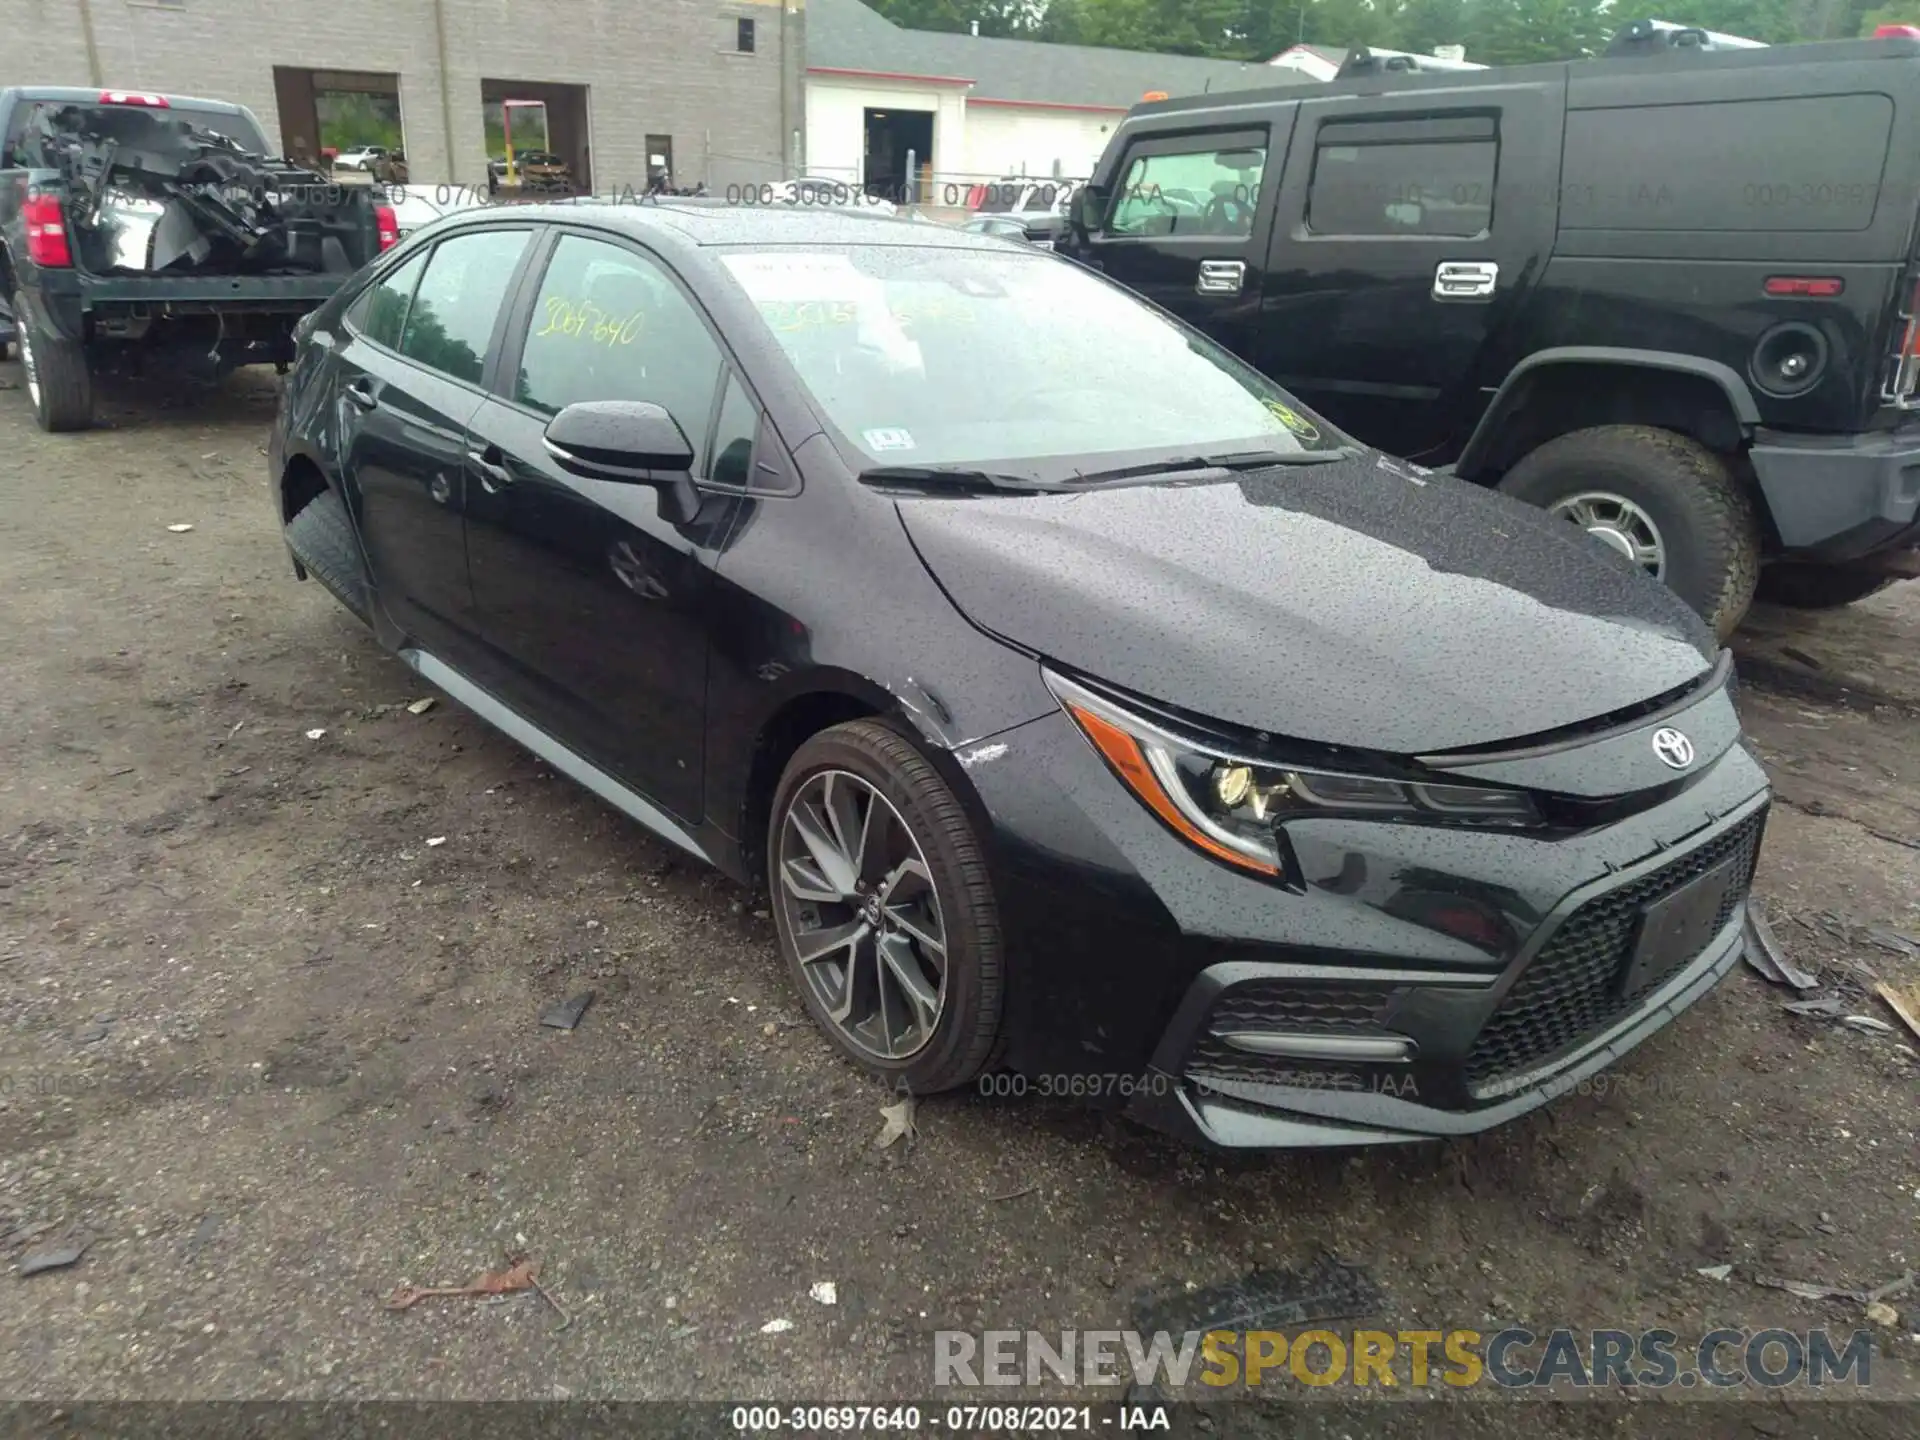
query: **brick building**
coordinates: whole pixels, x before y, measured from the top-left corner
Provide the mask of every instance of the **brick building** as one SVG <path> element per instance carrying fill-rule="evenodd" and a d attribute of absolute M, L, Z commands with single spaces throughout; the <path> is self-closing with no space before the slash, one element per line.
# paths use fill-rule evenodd
<path fill-rule="evenodd" d="M 0 0 L 0 84 L 87 85 L 218 97 L 246 104 L 284 151 L 316 155 L 347 123 L 333 116 L 392 118 L 415 182 L 482 184 L 489 152 L 499 153 L 500 101 L 539 100 L 547 140 L 592 189 L 643 188 L 653 169 L 670 168 L 675 182 L 725 187 L 777 179 L 800 161 L 804 108 L 804 0 Z M 528 108 L 514 108 L 517 146 L 537 131 Z"/>

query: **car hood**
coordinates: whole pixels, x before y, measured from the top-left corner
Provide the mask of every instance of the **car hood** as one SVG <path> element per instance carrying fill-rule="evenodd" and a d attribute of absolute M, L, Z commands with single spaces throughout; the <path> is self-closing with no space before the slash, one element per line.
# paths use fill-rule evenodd
<path fill-rule="evenodd" d="M 1194 714 L 1289 738 L 1411 755 L 1511 740 L 1594 719 L 1683 686 L 1709 669 L 1718 650 L 1702 621 L 1672 593 L 1566 522 L 1492 492 L 1370 453 L 1350 461 L 1269 470 L 1212 482 L 1136 484 L 1060 493 L 897 500 L 910 539 L 954 603 L 977 626 L 1061 666 Z"/>

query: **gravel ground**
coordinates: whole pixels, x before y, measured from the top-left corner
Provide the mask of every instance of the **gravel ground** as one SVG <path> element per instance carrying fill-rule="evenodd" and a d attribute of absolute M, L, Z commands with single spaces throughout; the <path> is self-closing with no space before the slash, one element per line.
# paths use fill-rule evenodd
<path fill-rule="evenodd" d="M 934 1330 L 1126 1326 L 1136 1297 L 1336 1253 L 1364 1267 L 1387 1297 L 1383 1328 L 1617 1326 L 1873 1329 L 1876 1392 L 1913 1395 L 1920 1292 L 1873 1325 L 1854 1300 L 1809 1300 L 1751 1283 L 1756 1273 L 1869 1288 L 1920 1264 L 1915 1040 L 1782 1013 L 1783 994 L 1744 969 L 1594 1089 L 1462 1144 L 1220 1160 L 1065 1105 L 972 1096 L 923 1103 L 915 1140 L 877 1150 L 884 1094 L 831 1056 L 788 989 L 761 898 L 690 865 L 446 699 L 414 715 L 424 690 L 319 588 L 290 578 L 263 470 L 272 377 L 248 373 L 213 395 L 119 394 L 89 435 L 42 436 L 18 393 L 0 399 L 0 1260 L 84 1239 L 79 1264 L 28 1278 L 0 1274 L 0 1395 L 19 1399 L 406 1398 L 902 1399 L 930 1396 Z M 1742 642 L 1745 716 L 1780 790 L 1758 883 L 1783 942 L 1858 1011 L 1892 1022 L 1871 981 L 1920 982 L 1896 935 L 1920 932 L 1920 584 L 1829 616 L 1757 615 Z M 463 1283 L 511 1251 L 532 1256 L 548 1294 L 384 1308 L 398 1285 Z M 1838 1429 L 1809 1428 L 1774 1398 L 1736 1407 L 1743 1433 L 1901 1433 L 1895 1415 L 1854 1405 Z M 576 1032 L 540 1027 L 542 1006 L 589 989 L 596 997 Z"/>

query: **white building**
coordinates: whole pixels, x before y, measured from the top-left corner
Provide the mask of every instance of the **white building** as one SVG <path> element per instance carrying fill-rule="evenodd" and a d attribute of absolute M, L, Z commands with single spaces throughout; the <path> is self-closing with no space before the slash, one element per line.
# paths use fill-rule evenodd
<path fill-rule="evenodd" d="M 1261 87 L 1313 79 L 1266 65 L 905 29 L 854 0 L 810 0 L 806 13 L 805 155 L 807 173 L 894 189 L 905 179 L 909 153 L 920 179 L 920 197 L 931 204 L 954 203 L 970 183 L 1013 176 L 1082 178 L 1090 174 L 1115 125 L 1133 104 L 1158 91 L 1173 96 Z"/>

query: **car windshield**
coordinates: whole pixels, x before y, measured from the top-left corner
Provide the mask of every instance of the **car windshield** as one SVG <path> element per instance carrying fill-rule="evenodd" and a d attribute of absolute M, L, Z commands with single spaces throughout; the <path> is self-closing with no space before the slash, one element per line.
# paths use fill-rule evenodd
<path fill-rule="evenodd" d="M 1208 340 L 1080 268 L 1030 250 L 874 245 L 853 247 L 731 251 L 724 260 L 833 427 L 877 466 L 982 465 L 1047 478 L 1100 469 L 1144 452 L 1333 451 L 1351 442 L 1272 383 Z"/>

